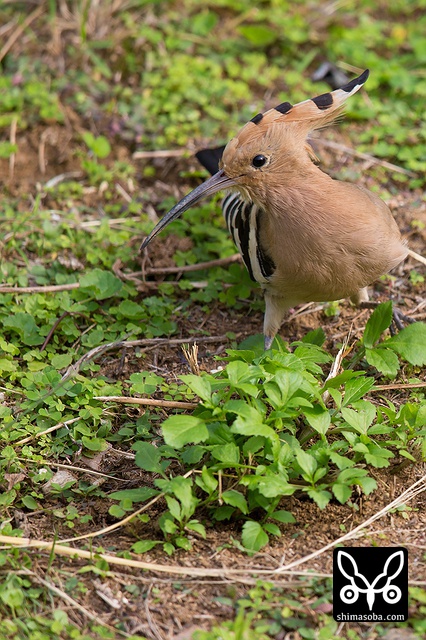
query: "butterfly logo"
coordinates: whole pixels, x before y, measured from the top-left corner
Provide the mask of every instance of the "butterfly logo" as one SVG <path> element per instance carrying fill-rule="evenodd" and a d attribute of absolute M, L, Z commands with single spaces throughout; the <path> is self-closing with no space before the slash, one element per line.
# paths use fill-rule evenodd
<path fill-rule="evenodd" d="M 355 560 L 350 554 L 342 550 L 338 550 L 337 557 L 337 562 L 340 572 L 349 580 L 350 584 L 345 585 L 340 591 L 340 599 L 346 604 L 352 604 L 356 602 L 361 593 L 365 593 L 368 605 L 371 612 L 377 594 L 381 594 L 386 603 L 390 604 L 394 604 L 400 601 L 402 595 L 401 588 L 391 583 L 402 571 L 404 564 L 404 555 L 402 549 L 394 553 L 387 559 L 382 572 L 378 575 L 371 584 L 364 575 L 360 573 Z"/>

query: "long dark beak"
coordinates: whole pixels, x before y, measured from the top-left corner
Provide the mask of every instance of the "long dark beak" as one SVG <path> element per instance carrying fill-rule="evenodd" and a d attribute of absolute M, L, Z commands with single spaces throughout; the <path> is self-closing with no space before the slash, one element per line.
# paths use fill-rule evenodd
<path fill-rule="evenodd" d="M 197 187 L 187 195 L 168 212 L 157 224 L 153 230 L 141 244 L 140 251 L 142 251 L 156 235 L 160 232 L 170 223 L 179 217 L 180 215 L 203 199 L 223 189 L 235 186 L 235 180 L 226 176 L 223 170 L 219 171 L 203 183 Z"/>

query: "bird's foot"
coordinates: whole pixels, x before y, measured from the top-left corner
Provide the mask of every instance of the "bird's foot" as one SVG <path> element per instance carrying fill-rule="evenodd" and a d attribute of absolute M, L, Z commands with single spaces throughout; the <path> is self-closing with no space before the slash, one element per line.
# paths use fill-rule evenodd
<path fill-rule="evenodd" d="M 415 322 L 415 320 L 409 316 L 403 313 L 399 308 L 392 304 L 392 321 L 390 327 L 389 327 L 391 335 L 395 335 L 399 331 L 403 329 L 405 325 L 410 324 Z M 381 303 L 373 301 L 362 301 L 358 304 L 360 308 L 375 309 Z"/>
<path fill-rule="evenodd" d="M 266 351 L 271 348 L 274 338 L 275 337 L 270 337 L 265 335 L 264 338 L 264 350 Z"/>
<path fill-rule="evenodd" d="M 392 323 L 390 327 L 390 331 L 393 336 L 396 332 L 402 330 L 405 325 L 414 323 L 416 321 L 409 316 L 405 314 L 397 307 L 393 306 L 392 314 L 393 313 Z"/>

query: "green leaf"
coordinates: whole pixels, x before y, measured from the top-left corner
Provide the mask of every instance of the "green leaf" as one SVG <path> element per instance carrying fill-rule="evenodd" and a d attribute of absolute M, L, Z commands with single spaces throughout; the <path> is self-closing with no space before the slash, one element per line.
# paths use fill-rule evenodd
<path fill-rule="evenodd" d="M 166 500 L 171 494 L 178 499 L 182 506 L 182 515 L 186 520 L 193 514 L 199 501 L 193 494 L 193 486 L 191 478 L 186 478 L 182 476 L 177 476 L 169 480 L 157 480 L 155 483 L 167 493 Z"/>
<path fill-rule="evenodd" d="M 17 370 L 17 364 L 10 359 L 6 358 L 0 358 L 0 374 L 4 372 L 12 372 Z"/>
<path fill-rule="evenodd" d="M 230 506 L 223 506 L 216 508 L 213 513 L 213 516 L 215 520 L 220 521 L 227 520 L 231 518 L 235 511 L 235 508 L 234 508 Z"/>
<path fill-rule="evenodd" d="M 170 556 L 174 553 L 175 549 L 175 548 L 172 543 L 167 542 L 163 544 L 163 550 Z"/>
<path fill-rule="evenodd" d="M 320 509 L 324 509 L 327 505 L 332 497 L 332 495 L 329 491 L 323 490 L 312 489 L 308 489 L 307 492 L 308 494 L 315 502 Z"/>
<path fill-rule="evenodd" d="M 271 514 L 269 514 L 269 517 L 282 523 L 288 524 L 292 524 L 296 522 L 296 520 L 292 513 L 288 511 L 284 510 L 277 510 L 279 511 L 275 511 Z"/>
<path fill-rule="evenodd" d="M 223 502 L 237 508 L 243 513 L 247 515 L 249 511 L 246 499 L 241 493 L 235 490 L 227 490 L 222 495 Z"/>
<path fill-rule="evenodd" d="M 371 477 L 367 476 L 366 477 L 360 478 L 358 479 L 357 483 L 362 489 L 365 494 L 368 495 L 377 489 L 377 483 L 375 479 Z"/>
<path fill-rule="evenodd" d="M 143 372 L 132 373 L 129 379 L 132 383 L 131 390 L 132 393 L 138 393 L 151 395 L 156 392 L 157 388 L 162 384 L 163 378 L 153 373 L 146 371 L 141 371 Z"/>
<path fill-rule="evenodd" d="M 82 436 L 81 440 L 84 447 L 92 451 L 97 451 L 95 452 L 103 451 L 108 447 L 107 443 L 105 439 L 96 437 L 92 437 Z"/>
<path fill-rule="evenodd" d="M 303 343 L 313 344 L 317 346 L 322 347 L 322 346 L 326 340 L 326 335 L 322 327 L 317 327 L 319 328 L 309 331 L 302 339 Z"/>
<path fill-rule="evenodd" d="M 192 544 L 190 540 L 187 537 L 183 536 L 177 536 L 174 541 L 177 547 L 181 548 L 187 551 L 188 551 L 192 549 Z"/>
<path fill-rule="evenodd" d="M 163 468 L 160 466 L 161 454 L 158 449 L 150 443 L 141 441 L 137 441 L 132 448 L 136 451 L 135 462 L 137 466 L 146 471 L 155 473 L 164 474 Z"/>
<path fill-rule="evenodd" d="M 73 355 L 69 353 L 70 354 L 57 354 L 53 356 L 51 360 L 51 364 L 54 368 L 59 370 L 69 366 L 71 363 L 73 359 Z"/>
<path fill-rule="evenodd" d="M 365 347 L 372 348 L 376 342 L 380 339 L 381 334 L 390 326 L 392 319 L 392 300 L 379 305 L 375 310 L 374 310 L 366 324 L 363 337 L 363 342 Z"/>
<path fill-rule="evenodd" d="M 113 296 L 121 290 L 123 285 L 121 281 L 109 271 L 106 271 L 96 268 L 84 274 L 80 279 L 80 285 L 81 289 L 86 290 L 92 294 L 98 300 L 106 299 Z"/>
<path fill-rule="evenodd" d="M 185 448 L 182 452 L 181 457 L 182 461 L 186 464 L 191 465 L 197 464 L 203 457 L 206 451 L 205 447 L 198 445 L 192 445 L 194 446 L 189 446 Z"/>
<path fill-rule="evenodd" d="M 371 390 L 375 383 L 374 377 L 362 377 L 360 378 L 353 378 L 348 381 L 345 386 L 345 392 L 344 396 L 343 405 L 346 406 L 355 402 L 362 398 L 366 394 Z"/>
<path fill-rule="evenodd" d="M 332 486 L 332 491 L 337 500 L 342 504 L 347 502 L 351 496 L 352 492 L 352 488 L 346 484 L 334 483 Z"/>
<path fill-rule="evenodd" d="M 394 454 L 390 451 L 372 443 L 368 445 L 369 452 L 365 454 L 365 459 L 367 463 L 377 468 L 384 468 L 389 466 L 389 458 L 393 458 Z"/>
<path fill-rule="evenodd" d="M 181 511 L 181 506 L 178 500 L 173 497 L 169 495 L 166 495 L 165 497 L 168 509 L 169 509 L 171 515 L 179 522 L 181 522 L 183 518 L 182 509 Z"/>
<path fill-rule="evenodd" d="M 138 319 L 144 316 L 145 312 L 142 306 L 138 304 L 131 300 L 122 300 L 118 306 L 118 312 L 126 318 L 134 319 Z"/>
<path fill-rule="evenodd" d="M 205 539 L 207 534 L 206 535 L 206 530 L 203 524 L 196 520 L 190 520 L 186 525 L 186 529 L 193 531 L 197 533 Z"/>
<path fill-rule="evenodd" d="M 108 513 L 112 516 L 118 519 L 122 519 L 125 515 L 126 514 L 126 510 L 116 504 L 114 504 L 109 508 Z"/>
<path fill-rule="evenodd" d="M 0 599 L 2 602 L 13 610 L 17 608 L 22 606 L 25 598 L 24 591 L 22 588 L 14 587 L 10 584 L 7 584 L 0 592 Z"/>
<path fill-rule="evenodd" d="M 211 448 L 211 455 L 217 460 L 230 466 L 233 466 L 239 463 L 240 459 L 240 450 L 238 446 L 233 443 L 228 443 L 224 445 L 217 445 Z"/>
<path fill-rule="evenodd" d="M 344 420 L 360 434 L 366 435 L 370 426 L 376 417 L 376 407 L 371 403 L 363 400 L 362 408 L 358 411 L 344 407 L 342 408 L 341 412 Z"/>
<path fill-rule="evenodd" d="M 311 482 L 313 481 L 314 475 L 318 465 L 314 457 L 310 454 L 300 449 L 296 453 L 296 458 L 298 463 L 302 470 L 302 475 L 306 478 Z"/>
<path fill-rule="evenodd" d="M 137 554 L 141 554 L 145 553 L 150 550 L 158 544 L 160 544 L 160 541 L 150 540 L 140 540 L 132 545 L 131 548 L 133 552 Z"/>
<path fill-rule="evenodd" d="M 244 418 L 249 421 L 262 422 L 263 418 L 262 414 L 255 408 L 251 406 L 243 400 L 230 400 L 224 404 L 224 410 L 228 412 L 234 413 Z"/>
<path fill-rule="evenodd" d="M 313 408 L 304 408 L 304 414 L 310 426 L 317 432 L 325 436 L 330 426 L 331 422 L 330 414 L 328 410 L 324 408 L 319 405 L 315 405 Z"/>
<path fill-rule="evenodd" d="M 164 512 L 158 520 L 159 525 L 164 534 L 169 535 L 175 535 L 179 530 L 178 526 L 175 522 L 172 516 L 169 512 Z"/>
<path fill-rule="evenodd" d="M 210 381 L 206 377 L 188 374 L 180 376 L 180 379 L 198 396 L 204 401 L 208 403 L 211 403 L 212 390 Z"/>
<path fill-rule="evenodd" d="M 198 443 L 208 440 L 209 433 L 205 422 L 197 417 L 184 415 L 174 415 L 166 419 L 162 425 L 162 431 L 165 442 L 169 445 L 178 449 L 183 447 L 189 443 Z"/>
<path fill-rule="evenodd" d="M 199 36 L 206 36 L 216 25 L 219 19 L 218 15 L 212 11 L 204 9 L 200 12 L 195 14 L 192 20 L 192 31 Z"/>
<path fill-rule="evenodd" d="M 252 436 L 244 443 L 243 448 L 243 455 L 246 456 L 253 455 L 263 449 L 265 445 L 265 438 L 261 436 Z"/>
<path fill-rule="evenodd" d="M 35 321 L 32 315 L 22 312 L 18 312 L 13 315 L 6 316 L 2 318 L 3 329 L 10 329 L 18 333 L 23 343 L 30 346 L 38 345 L 44 343 L 44 337 L 40 334 L 40 330 Z"/>
<path fill-rule="evenodd" d="M 224 407 L 226 411 L 232 412 L 238 414 L 230 429 L 232 433 L 237 433 L 249 436 L 264 436 L 275 442 L 278 440 L 278 436 L 274 430 L 264 423 L 262 414 L 256 409 L 243 401 L 235 400 L 231 400 L 226 403 Z"/>
<path fill-rule="evenodd" d="M 296 487 L 289 484 L 287 479 L 279 475 L 270 475 L 258 478 L 254 478 L 259 492 L 260 493 L 267 498 L 273 498 L 286 495 L 291 495 L 296 491 Z M 243 485 L 244 478 L 240 481 Z"/>
<path fill-rule="evenodd" d="M 417 322 L 407 326 L 394 336 L 385 342 L 386 345 L 398 353 L 402 357 L 411 364 L 417 366 L 422 366 L 426 365 L 426 323 L 421 322 Z"/>
<path fill-rule="evenodd" d="M 226 368 L 226 373 L 232 386 L 236 385 L 240 382 L 244 382 L 251 381 L 250 369 L 251 369 L 249 364 L 240 360 L 236 360 L 229 363 Z"/>
<path fill-rule="evenodd" d="M 267 522 L 269 523 L 267 523 L 263 524 L 263 526 L 264 530 L 271 534 L 276 536 L 279 537 L 281 536 L 281 532 L 279 528 L 276 524 Z"/>
<path fill-rule="evenodd" d="M 22 497 L 22 502 L 26 508 L 31 509 L 29 510 L 34 510 L 38 509 L 38 504 L 34 498 L 31 496 L 27 495 Z"/>
<path fill-rule="evenodd" d="M 258 522 L 248 521 L 244 523 L 242 530 L 242 543 L 244 547 L 251 551 L 258 551 L 264 546 L 268 543 L 269 539 L 267 534 L 262 527 Z"/>
<path fill-rule="evenodd" d="M 365 352 L 365 357 L 368 364 L 375 367 L 382 374 L 393 378 L 397 375 L 399 368 L 399 361 L 397 355 L 390 349 L 380 346 L 372 349 L 366 347 Z"/>
<path fill-rule="evenodd" d="M 330 454 L 330 460 L 336 465 L 339 470 L 342 470 L 353 467 L 355 463 L 351 459 L 346 456 L 341 455 L 335 451 L 331 451 Z"/>
<path fill-rule="evenodd" d="M 85 143 L 95 156 L 102 159 L 107 157 L 111 153 L 111 148 L 110 144 L 108 140 L 105 136 L 100 135 L 95 137 L 91 132 L 83 132 L 82 137 Z"/>
<path fill-rule="evenodd" d="M 276 35 L 274 31 L 270 28 L 266 26 L 258 24 L 248 24 L 238 27 L 238 32 L 246 38 L 251 44 L 262 47 L 267 46 L 273 43 L 276 39 Z"/>
<path fill-rule="evenodd" d="M 275 409 L 284 408 L 295 395 L 299 395 L 304 382 L 303 377 L 298 371 L 280 370 L 275 375 L 273 381 L 266 383 L 263 388 L 267 396 L 270 398 Z"/>
<path fill-rule="evenodd" d="M 278 442 L 278 437 L 276 433 L 273 429 L 266 425 L 260 422 L 254 423 L 247 421 L 240 417 L 237 417 L 230 429 L 232 433 L 236 433 L 241 434 L 248 436 L 263 436 L 269 439 L 274 442 Z"/>
<path fill-rule="evenodd" d="M 210 495 L 215 491 L 218 485 L 218 482 L 210 470 L 204 465 L 201 474 L 196 476 L 195 481 L 196 484 L 207 493 Z"/>

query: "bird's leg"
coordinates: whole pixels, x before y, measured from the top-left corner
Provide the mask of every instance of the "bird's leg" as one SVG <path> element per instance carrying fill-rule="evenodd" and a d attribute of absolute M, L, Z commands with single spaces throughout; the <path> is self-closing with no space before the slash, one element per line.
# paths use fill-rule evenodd
<path fill-rule="evenodd" d="M 367 287 L 365 287 L 361 289 L 355 294 L 350 297 L 351 301 L 354 305 L 362 307 L 365 303 L 369 304 L 369 296 Z"/>
<path fill-rule="evenodd" d="M 286 313 L 291 306 L 287 300 L 273 295 L 266 291 L 265 294 L 265 305 L 264 328 L 264 346 L 265 350 L 271 348 L 272 343 L 280 327 Z"/>

